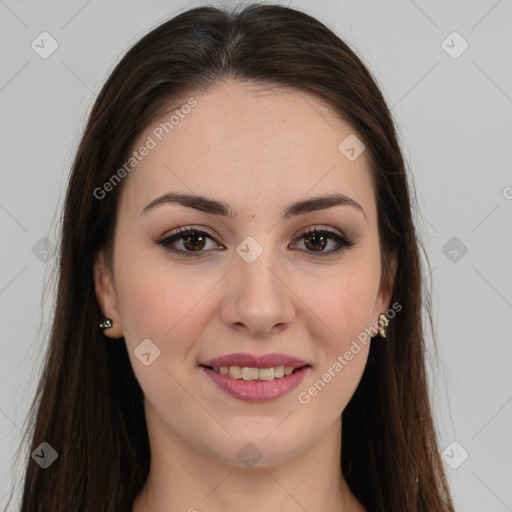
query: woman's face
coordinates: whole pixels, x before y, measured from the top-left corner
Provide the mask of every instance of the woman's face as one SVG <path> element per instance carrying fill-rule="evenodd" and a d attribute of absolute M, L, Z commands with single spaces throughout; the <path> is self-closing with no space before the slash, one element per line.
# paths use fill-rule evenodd
<path fill-rule="evenodd" d="M 133 369 L 143 391 L 150 437 L 179 443 L 195 451 L 242 467 L 251 455 L 262 466 L 276 464 L 314 446 L 329 430 L 339 436 L 340 416 L 360 381 L 367 359 L 371 339 L 365 333 L 389 307 L 389 294 L 380 288 L 381 266 L 375 199 L 370 178 L 369 161 L 352 128 L 311 95 L 290 90 L 269 90 L 257 93 L 251 86 L 228 81 L 198 95 L 168 123 L 173 112 L 164 115 L 140 134 L 133 149 L 138 152 L 137 164 L 125 179 L 119 202 L 111 272 L 99 258 L 95 271 L 97 297 L 105 314 L 113 319 L 114 327 L 105 332 L 112 337 L 124 336 Z M 166 194 L 200 196 L 225 206 L 214 206 L 198 199 L 185 201 L 189 206 L 168 200 L 149 205 Z M 347 198 L 341 202 L 321 200 L 336 195 Z M 320 233 L 303 233 L 314 228 Z"/>

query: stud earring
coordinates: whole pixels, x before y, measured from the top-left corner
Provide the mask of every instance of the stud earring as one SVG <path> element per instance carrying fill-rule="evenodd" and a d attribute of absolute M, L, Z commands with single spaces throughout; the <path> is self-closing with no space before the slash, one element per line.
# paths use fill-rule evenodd
<path fill-rule="evenodd" d="M 386 338 L 386 329 L 389 324 L 389 321 L 385 314 L 381 313 L 379 317 L 379 325 L 378 331 L 380 335 L 382 338 Z"/>
<path fill-rule="evenodd" d="M 99 324 L 99 328 L 103 331 L 112 327 L 113 325 L 113 323 L 111 319 L 110 318 L 106 318 Z"/>

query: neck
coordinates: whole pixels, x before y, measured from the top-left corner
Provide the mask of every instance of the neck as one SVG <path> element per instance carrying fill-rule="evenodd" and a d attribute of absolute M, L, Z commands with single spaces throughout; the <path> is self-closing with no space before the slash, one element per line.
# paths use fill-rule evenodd
<path fill-rule="evenodd" d="M 340 468 L 341 442 L 341 417 L 336 421 L 319 441 L 302 452 L 277 465 L 265 467 L 240 467 L 230 464 L 192 446 L 162 423 L 146 407 L 146 413 L 151 450 L 151 468 L 145 486 L 134 501 L 133 512 L 167 512 L 171 510 L 193 512 L 211 511 L 234 512 L 242 508 L 246 512 L 259 512 L 263 510 L 323 512 L 364 512 L 364 509 L 350 491 Z"/>

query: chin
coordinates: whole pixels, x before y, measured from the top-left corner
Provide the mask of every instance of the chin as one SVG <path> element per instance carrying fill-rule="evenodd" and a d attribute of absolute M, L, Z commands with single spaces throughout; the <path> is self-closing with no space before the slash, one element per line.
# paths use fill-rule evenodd
<path fill-rule="evenodd" d="M 228 465 L 249 469 L 258 468 L 268 468 L 277 466 L 286 462 L 293 458 L 296 454 L 306 449 L 306 440 L 290 434 L 284 435 L 280 435 L 275 432 L 269 435 L 267 430 L 254 431 L 253 435 L 247 432 L 243 435 L 236 436 L 236 440 L 229 438 L 229 440 L 224 439 L 223 443 L 215 442 L 210 442 L 207 448 L 210 453 L 216 458 L 221 460 Z"/>

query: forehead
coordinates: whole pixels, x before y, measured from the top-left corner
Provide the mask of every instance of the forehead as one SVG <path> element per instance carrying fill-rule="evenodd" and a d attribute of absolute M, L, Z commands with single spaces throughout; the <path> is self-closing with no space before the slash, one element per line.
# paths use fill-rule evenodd
<path fill-rule="evenodd" d="M 237 212 L 243 212 L 248 205 L 267 210 L 281 209 L 283 204 L 292 202 L 305 196 L 339 192 L 349 195 L 371 213 L 374 206 L 368 156 L 364 152 L 352 162 L 340 149 L 340 143 L 355 135 L 353 127 L 321 100 L 304 91 L 228 81 L 219 84 L 199 94 L 192 95 L 177 105 L 195 105 L 191 108 L 175 106 L 154 121 L 140 133 L 132 149 L 136 151 L 144 145 L 151 147 L 130 172 L 122 194 L 120 207 L 141 211 L 144 206 L 163 193 L 177 191 L 204 195 L 230 203 Z"/>

